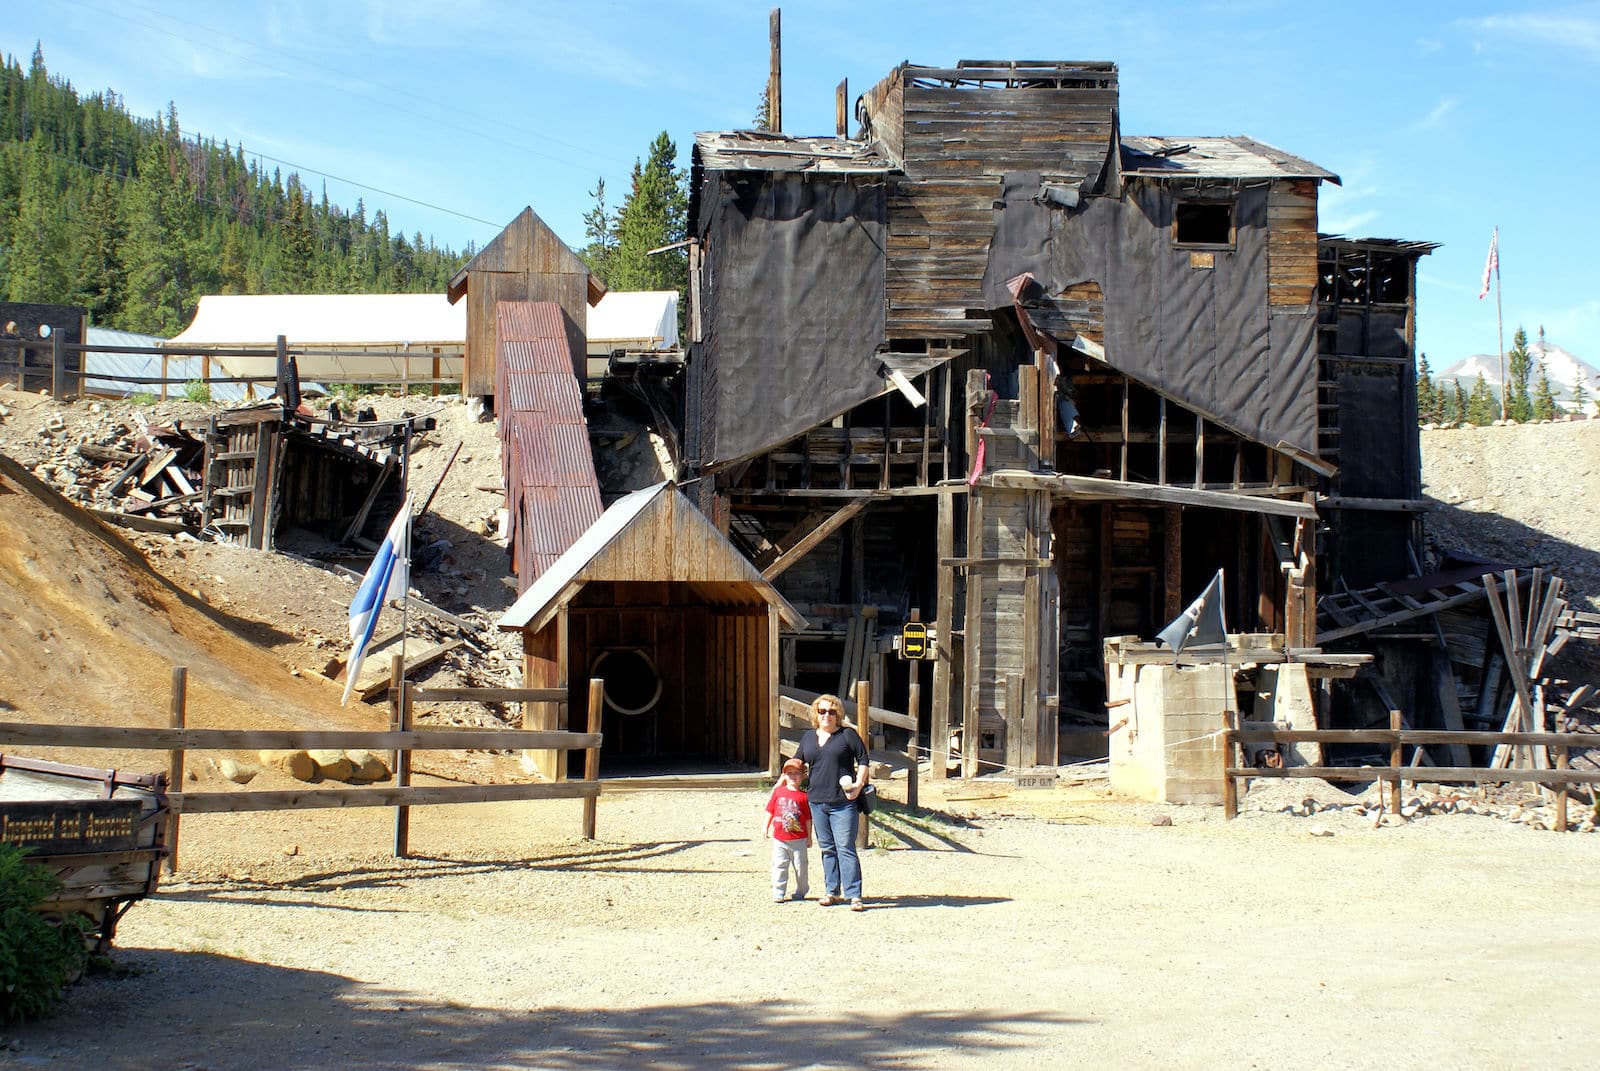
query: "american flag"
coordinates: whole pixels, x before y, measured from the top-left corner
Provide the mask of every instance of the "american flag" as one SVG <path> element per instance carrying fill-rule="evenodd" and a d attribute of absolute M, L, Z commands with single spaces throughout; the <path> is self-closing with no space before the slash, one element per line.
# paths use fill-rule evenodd
<path fill-rule="evenodd" d="M 1498 228 L 1495 228 L 1492 233 L 1491 241 L 1484 267 L 1479 298 L 1484 298 L 1489 293 L 1491 282 L 1491 275 L 1498 272 Z"/>

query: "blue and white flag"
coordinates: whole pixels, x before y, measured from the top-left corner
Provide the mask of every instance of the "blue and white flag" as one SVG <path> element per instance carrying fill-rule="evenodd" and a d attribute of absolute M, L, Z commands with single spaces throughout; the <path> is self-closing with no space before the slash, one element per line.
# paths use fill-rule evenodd
<path fill-rule="evenodd" d="M 1191 643 L 1206 645 L 1225 644 L 1227 638 L 1223 607 L 1223 573 L 1220 569 L 1197 599 L 1175 619 L 1158 633 L 1159 640 L 1171 648 L 1175 656 Z"/>
<path fill-rule="evenodd" d="M 347 703 L 362 665 L 384 604 L 391 599 L 404 599 L 409 585 L 409 550 L 411 505 L 409 495 L 389 529 L 358 589 L 349 611 L 349 627 L 353 645 L 346 669 L 346 683 L 341 705 Z"/>

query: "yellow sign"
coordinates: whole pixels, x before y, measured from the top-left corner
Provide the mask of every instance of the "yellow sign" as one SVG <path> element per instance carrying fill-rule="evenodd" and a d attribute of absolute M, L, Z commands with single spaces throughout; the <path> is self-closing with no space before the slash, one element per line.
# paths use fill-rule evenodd
<path fill-rule="evenodd" d="M 919 622 L 907 622 L 902 627 L 900 649 L 901 657 L 908 660 L 920 660 L 931 656 L 927 626 Z"/>

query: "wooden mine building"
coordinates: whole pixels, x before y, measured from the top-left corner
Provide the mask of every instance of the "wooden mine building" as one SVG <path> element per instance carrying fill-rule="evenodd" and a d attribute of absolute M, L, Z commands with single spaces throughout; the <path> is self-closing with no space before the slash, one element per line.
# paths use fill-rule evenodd
<path fill-rule="evenodd" d="M 1223 569 L 1231 631 L 1283 633 L 1292 649 L 1314 645 L 1317 591 L 1405 574 L 1416 544 L 1417 452 L 1414 419 L 1414 273 L 1429 244 L 1318 237 L 1317 193 L 1333 172 L 1250 137 L 1131 137 L 1120 131 L 1118 71 L 1113 63 L 961 63 L 954 67 L 900 66 L 856 101 L 856 137 L 741 131 L 697 134 L 691 167 L 691 279 L 684 435 L 690 494 L 810 623 L 780 643 L 782 682 L 832 691 L 872 662 L 862 629 L 891 630 L 915 611 L 933 622 L 938 655 L 925 723 L 936 753 L 954 735 L 965 774 L 1058 763 L 1060 726 L 1106 727 L 1101 645 L 1108 636 L 1154 634 Z M 879 695 L 899 697 L 880 660 Z"/>

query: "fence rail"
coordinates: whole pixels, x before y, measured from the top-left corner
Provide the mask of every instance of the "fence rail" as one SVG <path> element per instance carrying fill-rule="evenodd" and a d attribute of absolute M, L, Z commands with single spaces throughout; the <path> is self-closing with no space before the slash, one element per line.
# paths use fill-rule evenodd
<path fill-rule="evenodd" d="M 282 373 L 214 376 L 209 365 L 212 358 L 274 360 L 310 358 L 368 358 L 376 360 L 433 361 L 433 375 L 416 375 L 390 370 L 378 373 L 343 371 L 332 381 L 360 385 L 399 385 L 434 388 L 461 384 L 460 376 L 440 375 L 439 361 L 463 359 L 460 353 L 435 353 L 428 350 L 359 350 L 289 345 L 232 347 L 163 346 L 157 347 L 63 342 L 58 334 L 48 339 L 0 338 L 0 383 L 11 383 L 24 390 L 48 382 L 51 394 L 60 398 L 74 391 L 87 394 L 86 384 L 110 382 L 163 388 L 184 386 L 190 383 L 251 385 L 276 382 Z M 87 356 L 101 354 L 159 357 L 163 364 L 161 376 L 141 376 L 89 371 Z M 166 375 L 166 361 L 172 358 L 202 360 L 201 375 Z"/>
<path fill-rule="evenodd" d="M 1231 819 L 1237 816 L 1239 784 L 1254 778 L 1317 778 L 1330 781 L 1376 781 L 1389 786 L 1390 810 L 1399 814 L 1403 784 L 1408 781 L 1533 784 L 1555 789 L 1556 831 L 1568 829 L 1568 794 L 1572 785 L 1600 786 L 1600 771 L 1577 771 L 1569 768 L 1570 749 L 1600 746 L 1600 735 L 1569 733 L 1442 730 L 1420 730 L 1403 728 L 1399 711 L 1391 711 L 1391 727 L 1350 730 L 1294 730 L 1251 727 L 1240 728 L 1236 714 L 1226 714 L 1222 740 L 1225 818 Z M 1377 744 L 1389 746 L 1389 763 L 1385 766 L 1338 767 L 1320 766 L 1280 767 L 1248 767 L 1238 761 L 1241 744 L 1283 745 L 1292 743 L 1349 744 Z M 1456 744 L 1551 749 L 1555 757 L 1555 769 L 1411 766 L 1402 761 L 1405 746 Z"/>
<path fill-rule="evenodd" d="M 583 835 L 590 840 L 595 836 L 599 754 L 603 739 L 600 729 L 601 681 L 590 682 L 588 732 L 512 729 L 412 729 L 412 706 L 417 699 L 436 702 L 540 702 L 568 704 L 565 689 L 491 688 L 420 689 L 404 679 L 398 654 L 391 659 L 391 724 L 388 730 L 242 730 L 187 727 L 187 668 L 173 667 L 169 728 L 0 722 L 0 751 L 16 746 L 168 751 L 169 817 L 165 843 L 169 868 L 176 871 L 180 815 L 384 806 L 396 808 L 394 850 L 397 858 L 409 854 L 409 810 L 410 806 L 568 798 L 584 799 Z M 181 792 L 188 752 L 222 750 L 314 750 L 359 749 L 392 753 L 393 786 L 213 792 Z M 582 781 L 485 785 L 411 786 L 411 756 L 415 750 L 506 749 L 584 751 L 586 772 Z"/>

